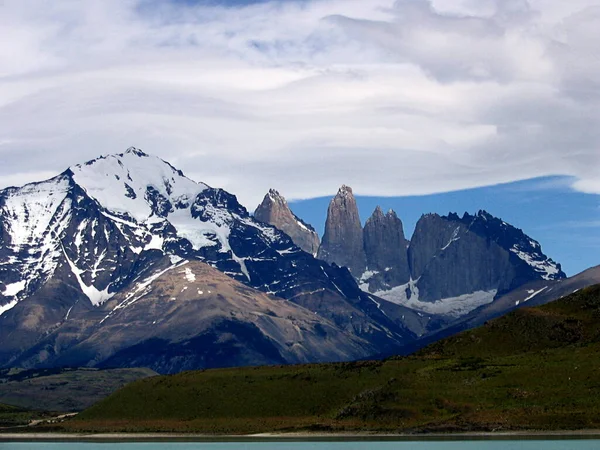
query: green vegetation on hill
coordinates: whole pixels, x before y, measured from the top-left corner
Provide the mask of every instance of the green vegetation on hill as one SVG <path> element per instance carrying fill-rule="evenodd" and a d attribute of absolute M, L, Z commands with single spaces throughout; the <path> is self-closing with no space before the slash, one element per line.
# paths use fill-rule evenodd
<path fill-rule="evenodd" d="M 27 426 L 31 421 L 47 419 L 53 416 L 52 413 L 40 411 L 33 411 L 10 405 L 0 403 L 0 431 L 10 431 L 18 428 Z"/>
<path fill-rule="evenodd" d="M 600 428 L 600 286 L 594 286 L 553 303 L 537 308 L 519 310 L 476 329 L 434 344 L 415 355 L 382 361 L 294 366 L 262 367 L 185 372 L 178 375 L 148 378 L 134 382 L 62 425 L 68 431 L 166 431 L 212 433 L 248 433 L 274 431 L 408 431 L 543 430 Z"/>
<path fill-rule="evenodd" d="M 519 309 L 505 316 L 489 322 L 483 326 L 445 339 L 429 346 L 417 353 L 418 356 L 463 357 L 480 357 L 507 356 L 527 352 L 533 352 L 561 348 L 572 345 L 584 345 L 600 342 L 600 285 L 596 285 L 540 307 Z"/>

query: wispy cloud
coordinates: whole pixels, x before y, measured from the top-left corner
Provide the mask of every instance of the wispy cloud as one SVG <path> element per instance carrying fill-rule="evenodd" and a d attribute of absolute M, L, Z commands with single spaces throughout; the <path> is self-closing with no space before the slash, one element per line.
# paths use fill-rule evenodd
<path fill-rule="evenodd" d="M 291 198 L 306 198 L 333 192 L 341 182 L 349 183 L 362 195 L 402 195 L 432 193 L 551 175 L 573 176 L 575 190 L 600 194 L 600 59 L 596 45 L 600 38 L 600 8 L 591 0 L 470 1 L 456 0 L 323 0 L 227 5 L 212 2 L 128 0 L 79 1 L 5 0 L 1 3 L 0 80 L 0 182 L 26 180 L 38 172 L 60 171 L 73 163 L 134 145 L 173 161 L 195 178 L 231 190 L 252 207 L 268 187 L 275 186 Z"/>

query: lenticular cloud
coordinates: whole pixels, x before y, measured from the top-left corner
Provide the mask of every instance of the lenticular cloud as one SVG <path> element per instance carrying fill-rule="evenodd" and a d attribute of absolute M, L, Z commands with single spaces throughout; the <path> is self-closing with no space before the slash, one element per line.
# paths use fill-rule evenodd
<path fill-rule="evenodd" d="M 3 160 L 0 183 L 4 186 L 33 180 L 99 154 L 113 153 L 133 145 L 175 162 L 195 179 L 236 192 L 244 203 L 253 207 L 269 187 L 276 186 L 290 198 L 305 198 L 333 192 L 341 183 L 350 182 L 358 194 L 399 195 L 440 192 L 547 175 L 575 176 L 574 189 L 599 194 L 600 136 L 598 117 L 600 64 L 594 50 L 600 36 L 600 8 L 587 1 L 494 1 L 473 3 L 417 0 L 270 2 L 244 6 L 193 4 L 167 1 L 23 2 L 8 0 L 1 5 L 0 23 L 4 38 L 0 48 L 0 150 Z"/>

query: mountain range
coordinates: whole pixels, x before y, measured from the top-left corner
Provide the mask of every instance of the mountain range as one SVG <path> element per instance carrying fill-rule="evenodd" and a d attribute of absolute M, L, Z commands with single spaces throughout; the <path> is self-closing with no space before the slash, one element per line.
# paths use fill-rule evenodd
<path fill-rule="evenodd" d="M 132 364 L 151 347 L 161 354 L 147 366 L 168 372 L 194 367 L 364 358 L 383 348 L 390 349 L 414 337 L 414 333 L 381 312 L 374 297 L 360 290 L 348 270 L 324 262 L 298 248 L 288 236 L 274 227 L 255 220 L 231 193 L 192 181 L 168 163 L 132 147 L 124 153 L 106 156 L 72 167 L 51 180 L 0 191 L 0 365 L 30 367 L 64 365 Z M 194 346 L 203 352 L 193 362 L 186 357 Z"/>
<path fill-rule="evenodd" d="M 362 227 L 356 201 L 350 187 L 343 185 L 329 204 L 324 236 L 316 255 L 319 259 L 348 268 L 362 289 L 390 302 L 409 307 L 422 313 L 456 319 L 494 301 L 525 284 L 534 281 L 558 281 L 566 278 L 561 266 L 543 253 L 540 244 L 520 230 L 482 210 L 473 215 L 466 213 L 460 218 L 455 212 L 443 217 L 437 214 L 426 214 L 421 217 L 410 240 L 405 237 L 402 221 L 392 209 L 385 214 L 378 206 Z M 279 227 L 277 220 L 269 220 L 270 224 Z M 278 208 L 285 209 L 287 204 L 280 202 Z"/>
<path fill-rule="evenodd" d="M 344 185 L 331 202 L 322 243 L 312 227 L 293 214 L 284 198 L 272 189 L 252 216 L 231 193 L 191 180 L 170 164 L 133 147 L 123 153 L 105 156 L 70 168 L 50 180 L 0 190 L 0 366 L 25 368 L 67 366 L 119 367 L 144 366 L 165 374 L 206 367 L 355 360 L 393 352 L 454 326 L 487 306 L 504 304 L 493 313 L 499 315 L 519 305 L 501 299 L 529 283 L 560 283 L 566 278 L 559 265 L 543 254 L 540 245 L 521 231 L 481 210 L 477 215 L 423 215 L 410 241 L 405 238 L 401 221 L 393 211 L 384 214 L 378 207 L 362 228 L 352 190 Z"/>
<path fill-rule="evenodd" d="M 518 310 L 478 327 L 439 341 L 409 356 L 347 363 L 220 369 L 146 378 L 131 383 L 61 426 L 62 431 L 85 433 L 172 431 L 203 434 L 312 433 L 322 434 L 351 432 L 377 434 L 474 433 L 478 432 L 557 433 L 585 436 L 600 426 L 600 401 L 595 393 L 598 385 L 598 358 L 600 354 L 600 286 L 591 286 L 546 305 Z M 464 448 L 464 444 L 457 442 L 457 448 Z"/>

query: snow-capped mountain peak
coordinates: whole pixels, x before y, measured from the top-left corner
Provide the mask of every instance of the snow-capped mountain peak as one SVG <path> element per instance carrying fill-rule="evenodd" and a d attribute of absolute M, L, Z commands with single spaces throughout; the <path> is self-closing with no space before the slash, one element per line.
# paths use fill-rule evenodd
<path fill-rule="evenodd" d="M 11 305 L 39 289 L 59 270 L 68 270 L 68 277 L 77 281 L 81 291 L 93 305 L 99 305 L 109 299 L 128 276 L 122 272 L 145 250 L 163 250 L 166 238 L 178 240 L 177 226 L 185 228 L 183 223 L 195 220 L 191 216 L 191 206 L 199 194 L 211 188 L 204 184 L 193 181 L 162 159 L 147 154 L 132 146 L 124 153 L 104 156 L 69 168 L 59 176 L 43 182 L 30 184 L 20 188 L 8 188 L 0 192 L 0 306 L 8 300 Z M 196 234 L 221 235 L 223 224 L 212 223 L 201 226 L 198 222 Z M 173 223 L 168 222 L 166 217 L 173 213 Z"/>
<path fill-rule="evenodd" d="M 250 281 L 252 271 L 247 261 L 273 261 L 278 250 L 285 254 L 294 254 L 301 251 L 287 237 L 270 226 L 254 220 L 232 194 L 194 181 L 165 161 L 133 147 L 123 153 L 104 156 L 70 168 L 57 177 L 44 182 L 0 191 L 0 306 L 14 305 L 15 301 L 28 296 L 44 286 L 57 272 L 73 280 L 92 305 L 100 305 L 131 280 L 131 270 L 140 270 L 139 263 L 149 257 L 146 252 L 151 251 L 200 259 L 243 281 Z M 254 251 L 272 256 L 253 256 Z"/>
<path fill-rule="evenodd" d="M 73 179 L 91 197 L 108 210 L 119 215 L 126 215 L 140 223 L 148 220 L 152 215 L 165 216 L 177 207 L 188 206 L 193 199 L 208 186 L 191 180 L 168 163 L 157 157 L 151 156 L 132 146 L 125 153 L 105 156 L 70 168 Z"/>

